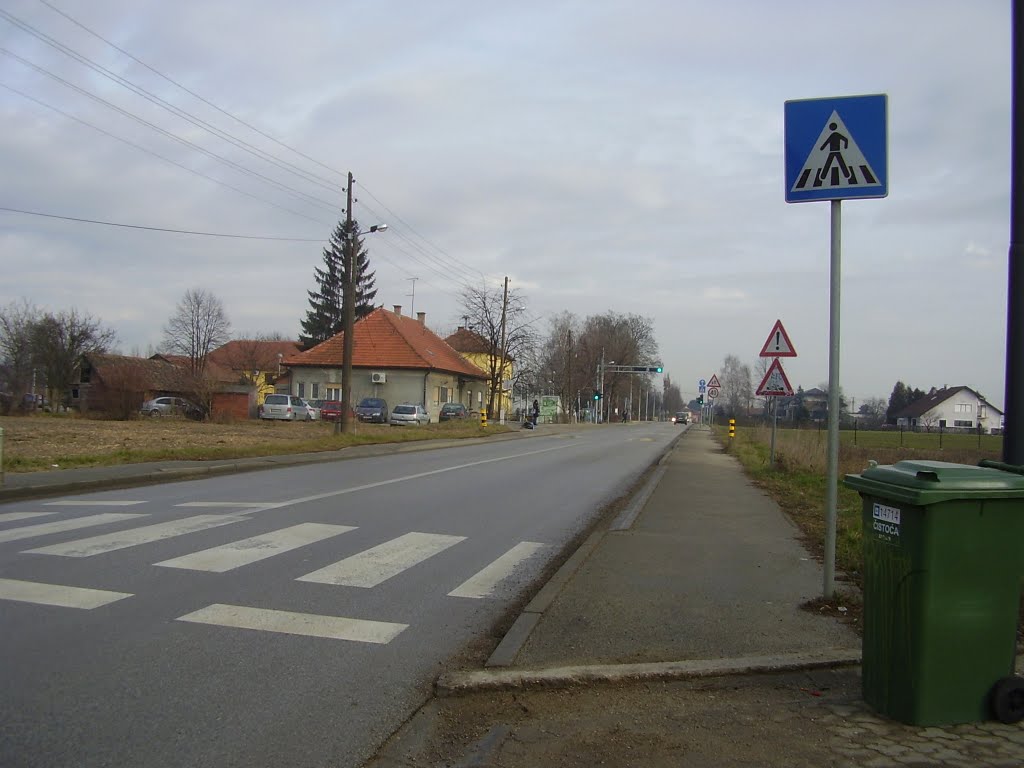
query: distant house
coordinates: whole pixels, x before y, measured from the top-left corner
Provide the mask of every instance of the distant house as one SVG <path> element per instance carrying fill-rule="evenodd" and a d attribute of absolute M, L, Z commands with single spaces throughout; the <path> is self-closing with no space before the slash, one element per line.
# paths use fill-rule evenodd
<path fill-rule="evenodd" d="M 288 371 L 283 365 L 283 359 L 292 357 L 301 351 L 301 346 L 297 341 L 281 340 L 244 340 L 233 340 L 214 350 L 207 357 L 207 361 L 232 374 L 241 383 L 249 383 L 255 388 L 255 406 L 262 404 L 266 395 L 275 393 L 278 387 L 287 392 L 289 388 Z"/>
<path fill-rule="evenodd" d="M 70 401 L 72 406 L 83 412 L 97 412 L 126 417 L 136 412 L 146 399 L 169 395 L 190 398 L 195 388 L 195 379 L 188 370 L 165 359 L 150 359 L 110 354 L 90 353 L 83 356 L 79 363 L 79 373 L 76 385 L 72 387 Z"/>
<path fill-rule="evenodd" d="M 387 401 L 390 407 L 400 403 L 423 404 L 435 422 L 441 405 L 448 402 L 459 402 L 476 411 L 484 403 L 487 390 L 487 375 L 426 327 L 425 313 L 419 312 L 416 319 L 401 315 L 401 306 L 396 306 L 394 312 L 379 308 L 355 323 L 353 330 L 352 391 L 353 406 L 365 397 L 379 397 Z M 284 358 L 282 364 L 291 370 L 290 394 L 308 398 L 341 400 L 344 333 L 340 333 L 306 351 Z"/>
<path fill-rule="evenodd" d="M 805 418 L 812 421 L 825 421 L 828 417 L 828 393 L 820 388 L 812 388 L 807 390 L 800 390 L 793 396 L 780 398 L 778 405 L 779 418 L 783 420 L 798 421 L 800 417 L 801 409 L 806 412 Z"/>
<path fill-rule="evenodd" d="M 907 429 L 928 431 L 932 429 L 972 431 L 979 430 L 988 433 L 997 433 L 1003 428 L 1003 412 L 990 403 L 976 391 L 966 386 L 957 386 L 939 390 L 933 389 L 927 395 L 912 403 L 894 415 L 897 425 Z"/>
<path fill-rule="evenodd" d="M 445 338 L 445 342 L 488 375 L 489 380 L 492 368 L 497 371 L 501 363 L 500 355 L 492 354 L 492 346 L 485 337 L 460 325 L 456 332 Z M 510 389 L 506 387 L 506 382 L 510 382 L 514 377 L 514 359 L 510 357 L 505 361 L 501 391 L 495 399 L 496 414 L 489 414 L 495 418 L 501 413 L 510 414 L 512 406 L 512 397 Z M 484 399 L 485 404 L 490 402 L 490 385 Z"/>

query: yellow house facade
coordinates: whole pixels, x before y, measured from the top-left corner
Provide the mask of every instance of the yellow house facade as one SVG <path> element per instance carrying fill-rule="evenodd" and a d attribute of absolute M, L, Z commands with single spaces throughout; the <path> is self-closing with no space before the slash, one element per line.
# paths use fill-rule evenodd
<path fill-rule="evenodd" d="M 491 346 L 486 339 L 475 332 L 460 326 L 456 332 L 445 339 L 446 343 L 487 374 L 497 369 L 501 361 L 498 355 L 491 355 Z M 514 359 L 506 358 L 500 384 L 500 390 L 495 398 L 494 413 L 488 414 L 492 418 L 498 418 L 503 413 L 506 419 L 512 418 L 512 396 L 510 383 L 514 376 Z M 488 391 L 482 403 L 466 403 L 467 407 L 477 410 L 487 407 L 491 394 L 489 381 Z"/>

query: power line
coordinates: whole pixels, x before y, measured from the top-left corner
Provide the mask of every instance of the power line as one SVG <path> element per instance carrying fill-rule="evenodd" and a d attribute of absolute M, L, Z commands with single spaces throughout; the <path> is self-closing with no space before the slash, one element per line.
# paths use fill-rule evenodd
<path fill-rule="evenodd" d="M 325 238 L 302 238 L 215 233 L 201 231 L 185 230 L 115 222 L 75 217 L 8 207 L 0 206 L 0 211 L 75 222 L 159 232 L 201 236 L 253 240 L 299 242 L 325 242 Z"/>
<path fill-rule="evenodd" d="M 378 198 L 365 185 L 360 184 L 362 189 L 398 221 L 410 230 L 415 234 L 442 254 L 451 262 L 455 265 L 465 270 L 474 272 L 484 277 L 483 273 L 452 256 L 439 247 L 435 245 L 399 216 Z"/>
<path fill-rule="evenodd" d="M 0 86 L 26 99 L 49 109 L 69 119 L 79 123 L 107 136 L 195 175 L 199 176 L 238 193 L 310 221 L 328 226 L 323 220 L 317 219 L 234 186 L 162 155 L 145 147 L 115 134 L 32 96 L 4 83 L 0 82 Z"/>
<path fill-rule="evenodd" d="M 266 133 L 178 82 L 97 33 L 46 0 L 38 0 L 43 4 L 97 38 L 150 71 L 212 108 L 278 145 L 311 162 L 339 176 L 344 177 L 345 173 L 331 167 Z"/>
<path fill-rule="evenodd" d="M 222 130 L 194 115 L 170 103 L 151 92 L 97 63 L 88 57 L 63 44 L 5 10 L 0 9 L 0 16 L 6 19 L 11 24 L 106 78 L 194 125 L 272 165 L 332 191 L 336 188 L 333 181 L 305 171 L 290 163 L 280 160 L 249 143 Z"/>
<path fill-rule="evenodd" d="M 237 170 L 260 179 L 266 183 L 305 199 L 307 201 L 333 212 L 338 209 L 335 205 L 303 192 L 239 164 L 159 126 L 106 100 L 44 68 L 39 66 L 4 48 L 0 48 L 0 53 L 15 59 L 24 65 L 53 79 L 71 89 L 168 138 Z"/>
<path fill-rule="evenodd" d="M 125 88 L 198 127 L 269 163 L 333 191 L 332 181 L 274 156 L 170 103 L 59 42 L 0 8 L 0 15 L 18 28 Z M 304 198 L 332 212 L 338 210 L 334 204 L 295 189 L 218 155 L 136 116 L 9 52 L 4 51 L 36 70 L 150 128 L 201 153 L 270 184 Z M 332 173 L 343 176 L 341 172 L 282 142 L 203 97 L 115 44 L 46 0 L 39 0 L 42 4 L 137 63 L 207 105 L 278 145 Z M 467 271 L 486 277 L 479 270 L 452 256 L 424 236 L 390 208 L 367 188 L 363 187 L 367 194 L 385 209 L 395 221 L 399 222 L 417 237 L 443 256 L 437 257 L 411 238 L 396 230 L 395 234 L 428 259 L 438 264 L 445 270 L 454 270 L 454 274 L 443 272 L 429 264 L 424 265 L 449 280 L 453 279 L 464 287 L 470 285 L 458 272 Z M 155 156 L 185 168 L 159 155 Z M 414 259 L 407 251 L 396 248 Z M 225 184 L 236 192 L 241 190 Z"/>

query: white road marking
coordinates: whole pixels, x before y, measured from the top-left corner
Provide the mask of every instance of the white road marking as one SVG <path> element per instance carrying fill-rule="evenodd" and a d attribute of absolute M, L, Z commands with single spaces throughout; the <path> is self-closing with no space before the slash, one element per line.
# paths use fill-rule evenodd
<path fill-rule="evenodd" d="M 388 643 L 409 626 L 403 624 L 264 609 L 222 604 L 215 604 L 178 618 L 178 621 L 340 640 L 382 644 Z"/>
<path fill-rule="evenodd" d="M 84 609 L 89 610 L 133 596 L 131 593 L 126 593 L 5 579 L 0 579 L 0 599 L 46 605 Z"/>
<path fill-rule="evenodd" d="M 201 515 L 78 540 L 29 550 L 28 553 L 53 555 L 69 557 L 87 557 L 162 540 L 242 521 L 251 522 L 249 518 L 218 515 Z"/>
<path fill-rule="evenodd" d="M 533 542 L 521 542 L 454 590 L 448 593 L 450 596 L 480 599 L 492 596 L 500 583 L 511 575 L 520 564 L 548 546 L 544 544 Z"/>
<path fill-rule="evenodd" d="M 44 503 L 48 506 L 79 506 L 83 507 L 88 506 L 132 506 L 147 503 L 145 500 L 58 500 Z"/>
<path fill-rule="evenodd" d="M 174 505 L 175 507 L 194 508 L 219 508 L 242 509 L 261 509 L 273 506 L 273 503 L 263 502 L 235 502 L 194 501 Z"/>
<path fill-rule="evenodd" d="M 411 532 L 397 538 L 298 578 L 298 581 L 369 588 L 376 586 L 384 581 L 464 540 L 466 537 Z"/>
<path fill-rule="evenodd" d="M 500 462 L 523 457 L 532 456 L 573 447 L 579 447 L 583 443 L 576 442 L 547 448 L 476 461 L 458 465 L 361 485 L 283 501 L 264 505 L 263 509 L 268 510 L 277 509 L 371 489 L 397 483 L 403 483 L 417 479 L 492 463 Z"/>
<path fill-rule="evenodd" d="M 56 513 L 50 512 L 22 512 L 20 513 L 6 513 L 0 514 L 0 523 L 11 522 L 19 520 L 30 519 L 42 516 L 48 516 Z"/>
<path fill-rule="evenodd" d="M 0 532 L 0 543 L 65 532 L 88 527 L 119 522 L 148 516 L 140 513 L 100 513 L 100 514 L 5 530 Z"/>
<path fill-rule="evenodd" d="M 316 523 L 304 523 L 165 561 L 154 564 L 159 566 L 221 573 L 317 542 L 356 529 L 351 526 L 321 524 Z"/>

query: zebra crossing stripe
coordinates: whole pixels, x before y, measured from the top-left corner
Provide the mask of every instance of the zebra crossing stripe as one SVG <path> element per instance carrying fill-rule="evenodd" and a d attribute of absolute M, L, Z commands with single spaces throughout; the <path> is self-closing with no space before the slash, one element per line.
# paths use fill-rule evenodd
<path fill-rule="evenodd" d="M 380 644 L 387 644 L 407 628 L 408 624 L 403 624 L 256 608 L 234 605 L 214 604 L 176 619 L 185 622 L 340 640 Z"/>
<path fill-rule="evenodd" d="M 473 576 L 454 590 L 448 593 L 448 596 L 480 599 L 492 596 L 501 582 L 513 574 L 517 567 L 540 551 L 546 548 L 544 544 L 533 542 L 521 542 Z"/>
<path fill-rule="evenodd" d="M 37 604 L 90 610 L 133 596 L 127 593 L 6 579 L 0 579 L 0 599 Z"/>
<path fill-rule="evenodd" d="M 87 557 L 140 545 L 238 522 L 251 522 L 250 518 L 221 515 L 200 515 L 173 521 L 166 522 L 29 550 L 28 553 L 54 555 L 68 557 Z"/>
<path fill-rule="evenodd" d="M 374 587 L 425 560 L 464 540 L 467 537 L 412 532 L 298 578 L 298 581 L 369 588 Z"/>
<path fill-rule="evenodd" d="M 101 513 L 95 515 L 21 527 L 0 531 L 0 543 L 13 541 L 65 532 L 83 528 L 120 522 L 146 516 L 145 514 L 135 513 Z"/>
<path fill-rule="evenodd" d="M 31 519 L 43 516 L 49 516 L 56 513 L 50 512 L 21 512 L 19 513 L 6 513 L 0 514 L 0 523 L 12 522 L 20 520 Z"/>
<path fill-rule="evenodd" d="M 156 566 L 221 573 L 317 542 L 356 529 L 352 526 L 304 523 L 157 563 Z"/>
<path fill-rule="evenodd" d="M 58 500 L 44 503 L 47 506 L 65 506 L 82 507 L 105 506 L 133 506 L 148 503 L 144 500 Z"/>

